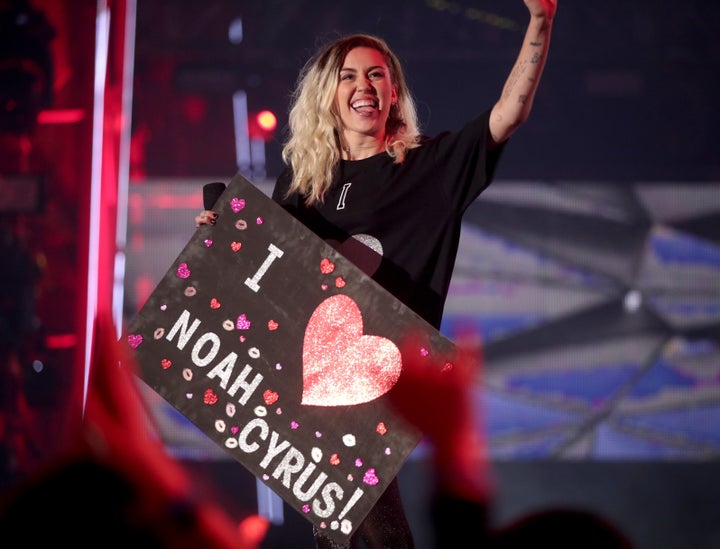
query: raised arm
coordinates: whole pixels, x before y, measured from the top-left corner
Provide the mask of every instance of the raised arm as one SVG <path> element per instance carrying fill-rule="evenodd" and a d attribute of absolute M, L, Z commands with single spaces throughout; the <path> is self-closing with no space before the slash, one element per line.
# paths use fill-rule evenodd
<path fill-rule="evenodd" d="M 490 131 L 495 143 L 500 143 L 508 139 L 520 125 L 526 121 L 531 110 L 533 101 L 547 58 L 553 20 L 557 5 L 557 0 L 524 0 L 530 14 L 530 19 L 519 54 L 504 86 L 500 97 L 492 110 L 489 123 Z"/>

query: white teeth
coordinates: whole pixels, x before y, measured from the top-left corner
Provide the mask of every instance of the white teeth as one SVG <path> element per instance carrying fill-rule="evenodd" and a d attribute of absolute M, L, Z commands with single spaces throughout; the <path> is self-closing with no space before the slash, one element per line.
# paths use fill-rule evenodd
<path fill-rule="evenodd" d="M 366 107 L 377 107 L 377 103 L 375 101 L 369 100 L 360 100 L 351 104 L 352 108 L 357 109 L 357 108 Z"/>

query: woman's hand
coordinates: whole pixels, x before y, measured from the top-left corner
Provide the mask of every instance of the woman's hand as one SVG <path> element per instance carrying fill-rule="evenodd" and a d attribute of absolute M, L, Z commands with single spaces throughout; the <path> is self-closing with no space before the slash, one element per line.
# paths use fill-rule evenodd
<path fill-rule="evenodd" d="M 536 16 L 548 19 L 553 19 L 557 6 L 557 0 L 524 0 L 525 4 L 529 11 L 531 16 Z"/>
<path fill-rule="evenodd" d="M 199 227 L 202 225 L 215 225 L 217 220 L 218 214 L 211 210 L 203 210 L 200 214 L 195 217 L 195 226 Z"/>

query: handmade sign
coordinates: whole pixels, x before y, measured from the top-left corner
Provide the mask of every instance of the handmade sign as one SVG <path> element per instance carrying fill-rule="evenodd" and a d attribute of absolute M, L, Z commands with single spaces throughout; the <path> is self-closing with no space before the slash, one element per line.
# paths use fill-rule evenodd
<path fill-rule="evenodd" d="M 400 347 L 410 333 L 420 336 L 414 351 L 431 365 L 452 354 L 453 344 L 324 241 L 301 224 L 240 174 L 234 177 L 214 207 L 219 214 L 218 222 L 198 229 L 129 326 L 125 338 L 135 354 L 143 380 L 290 505 L 333 539 L 346 543 L 421 439 L 421 434 L 397 415 L 386 398 L 402 374 L 403 359 Z"/>

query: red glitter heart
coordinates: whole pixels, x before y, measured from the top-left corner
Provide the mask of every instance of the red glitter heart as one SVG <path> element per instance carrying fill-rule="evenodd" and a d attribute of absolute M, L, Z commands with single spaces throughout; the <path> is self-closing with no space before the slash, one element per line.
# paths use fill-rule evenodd
<path fill-rule="evenodd" d="M 303 351 L 303 383 L 302 404 L 328 406 L 352 405 L 371 401 L 383 395 L 393 387 L 399 378 L 402 366 L 401 354 L 396 345 L 388 339 L 379 336 L 363 335 L 363 322 L 361 312 L 354 300 L 344 295 L 335 295 L 323 301 L 312 314 L 305 331 Z"/>
<path fill-rule="evenodd" d="M 335 268 L 335 265 L 329 259 L 325 258 L 323 258 L 320 263 L 320 270 L 322 274 L 329 274 L 333 272 Z"/>
<path fill-rule="evenodd" d="M 235 252 L 239 251 L 241 248 L 242 247 L 242 243 L 241 242 L 233 241 L 231 244 L 231 249 Z"/>
<path fill-rule="evenodd" d="M 276 321 L 272 320 L 271 319 L 268 323 L 268 329 L 271 331 L 273 331 L 277 329 L 279 325 L 278 324 Z"/>
<path fill-rule="evenodd" d="M 165 358 L 161 360 L 161 365 L 163 369 L 167 369 L 171 367 L 172 365 L 172 361 L 168 359 Z"/>
<path fill-rule="evenodd" d="M 205 404 L 209 404 L 211 405 L 217 403 L 218 399 L 218 397 L 215 393 L 211 388 L 208 388 L 205 392 L 204 394 L 203 401 Z"/>
<path fill-rule="evenodd" d="M 277 392 L 269 390 L 264 390 L 263 396 L 264 402 L 265 400 L 266 405 L 272 405 L 278 400 L 279 396 Z"/>
<path fill-rule="evenodd" d="M 220 308 L 221 304 L 220 303 L 216 298 L 212 298 L 210 303 L 210 307 L 213 309 L 217 309 Z"/>

